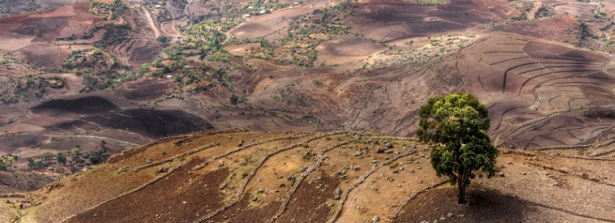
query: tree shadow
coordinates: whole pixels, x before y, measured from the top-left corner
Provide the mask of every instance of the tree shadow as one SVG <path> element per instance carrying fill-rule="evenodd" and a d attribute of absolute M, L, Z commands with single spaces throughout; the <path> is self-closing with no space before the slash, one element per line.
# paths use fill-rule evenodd
<path fill-rule="evenodd" d="M 441 221 L 441 218 L 445 218 L 445 222 L 458 222 L 462 223 L 487 222 L 504 222 L 508 223 L 515 222 L 525 222 L 524 216 L 529 212 L 536 212 L 537 210 L 535 206 L 525 201 L 515 197 L 504 195 L 494 190 L 475 188 L 468 188 L 466 198 L 467 202 L 463 204 L 457 204 L 457 192 L 450 188 L 444 188 L 431 190 L 421 194 L 407 204 L 394 222 L 418 222 L 425 221 L 432 222 L 435 220 Z"/>

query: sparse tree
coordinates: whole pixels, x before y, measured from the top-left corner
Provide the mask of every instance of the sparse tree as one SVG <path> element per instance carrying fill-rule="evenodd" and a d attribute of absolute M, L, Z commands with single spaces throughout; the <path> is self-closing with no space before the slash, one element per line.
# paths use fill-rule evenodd
<path fill-rule="evenodd" d="M 28 163 L 28 167 L 32 168 L 33 167 L 35 166 L 35 162 L 34 158 L 30 157 L 27 158 Z"/>
<path fill-rule="evenodd" d="M 59 152 L 56 154 L 56 158 L 58 162 L 59 163 L 65 165 L 67 161 L 67 159 L 65 155 L 61 152 Z"/>
<path fill-rule="evenodd" d="M 487 108 L 478 101 L 472 94 L 464 93 L 456 93 L 443 97 L 438 96 L 429 99 L 427 103 L 420 108 L 420 128 L 417 133 L 421 141 L 436 143 L 431 155 L 431 163 L 438 176 L 448 176 L 452 185 L 456 185 L 458 192 L 458 203 L 465 203 L 465 188 L 475 176 L 474 171 L 484 171 L 489 178 L 495 174 L 496 158 L 498 154 L 497 149 L 492 145 L 487 133 L 490 125 Z"/>

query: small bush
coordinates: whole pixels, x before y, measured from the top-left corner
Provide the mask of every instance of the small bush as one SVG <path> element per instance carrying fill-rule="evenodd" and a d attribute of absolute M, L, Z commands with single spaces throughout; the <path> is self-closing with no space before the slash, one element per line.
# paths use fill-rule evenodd
<path fill-rule="evenodd" d="M 398 162 L 394 162 L 390 164 L 389 165 L 390 168 L 395 168 L 399 166 L 399 163 Z"/>

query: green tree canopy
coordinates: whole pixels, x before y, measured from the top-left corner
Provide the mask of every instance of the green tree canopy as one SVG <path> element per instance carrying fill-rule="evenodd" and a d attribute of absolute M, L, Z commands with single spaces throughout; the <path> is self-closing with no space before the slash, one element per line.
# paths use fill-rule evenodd
<path fill-rule="evenodd" d="M 431 163 L 438 176 L 448 176 L 451 184 L 457 184 L 459 203 L 465 202 L 465 188 L 476 175 L 472 172 L 478 170 L 486 172 L 488 177 L 495 175 L 496 158 L 498 154 L 497 149 L 493 146 L 487 133 L 490 125 L 487 108 L 478 101 L 472 94 L 464 93 L 456 93 L 443 97 L 438 96 L 429 99 L 427 103 L 420 108 L 420 116 L 419 129 L 417 133 L 421 141 L 437 143 L 431 154 Z"/>
<path fill-rule="evenodd" d="M 58 162 L 59 163 L 65 165 L 67 163 L 67 159 L 65 155 L 61 152 L 59 152 L 56 154 L 56 158 Z"/>

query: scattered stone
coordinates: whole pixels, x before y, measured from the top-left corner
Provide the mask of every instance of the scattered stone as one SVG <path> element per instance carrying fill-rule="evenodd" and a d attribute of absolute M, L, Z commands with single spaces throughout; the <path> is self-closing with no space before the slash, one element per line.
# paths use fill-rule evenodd
<path fill-rule="evenodd" d="M 552 184 L 552 186 L 558 186 L 560 185 L 556 182 L 557 183 Z"/>
<path fill-rule="evenodd" d="M 265 192 L 264 189 L 260 188 L 257 192 L 258 193 L 264 193 Z"/>
<path fill-rule="evenodd" d="M 388 149 L 392 148 L 393 146 L 393 144 L 389 142 L 388 141 L 385 145 L 385 148 Z"/>
<path fill-rule="evenodd" d="M 253 195 L 252 195 L 250 195 L 250 199 L 255 202 L 259 199 L 255 196 Z"/>
<path fill-rule="evenodd" d="M 378 191 L 378 187 L 374 186 L 372 186 L 371 189 L 375 191 Z"/>
<path fill-rule="evenodd" d="M 120 167 L 122 168 L 117 168 L 119 169 L 115 172 L 118 174 L 120 174 L 126 172 L 126 168 L 124 167 Z"/>
<path fill-rule="evenodd" d="M 358 165 L 354 167 L 353 170 L 356 171 L 360 170 L 360 166 Z"/>
<path fill-rule="evenodd" d="M 465 214 L 459 214 L 456 216 L 461 218 L 465 216 Z"/>
<path fill-rule="evenodd" d="M 375 223 L 380 221 L 380 220 L 379 216 L 376 216 L 372 219 L 372 223 Z"/>
<path fill-rule="evenodd" d="M 447 219 L 443 216 L 441 216 L 439 220 L 442 221 L 446 220 Z"/>
<path fill-rule="evenodd" d="M 411 169 L 410 172 L 411 173 L 415 173 L 415 170 Z"/>
<path fill-rule="evenodd" d="M 513 163 L 510 161 L 508 161 L 507 164 L 509 164 L 509 165 Z"/>
<path fill-rule="evenodd" d="M 228 186 L 226 182 L 224 182 L 220 184 L 218 189 L 221 190 L 227 187 Z"/>
<path fill-rule="evenodd" d="M 219 161 L 219 167 L 220 167 L 224 166 L 224 162 L 223 161 Z"/>
<path fill-rule="evenodd" d="M 357 151 L 355 154 L 356 157 L 361 156 L 363 153 L 361 151 Z"/>
<path fill-rule="evenodd" d="M 447 214 L 447 218 L 448 216 L 449 218 L 453 216 L 453 213 L 448 212 L 450 213 Z"/>
<path fill-rule="evenodd" d="M 241 147 L 241 145 L 242 147 L 244 142 L 245 141 L 241 140 L 239 141 L 237 146 Z"/>
<path fill-rule="evenodd" d="M 501 176 L 499 177 L 505 177 L 505 175 L 502 171 L 499 175 Z"/>
<path fill-rule="evenodd" d="M 526 175 L 527 173 L 526 172 L 522 172 L 521 175 Z"/>
<path fill-rule="evenodd" d="M 342 190 L 339 188 L 338 187 L 335 191 L 334 200 L 339 200 L 341 196 Z"/>
<path fill-rule="evenodd" d="M 152 163 L 153 161 L 153 159 L 152 158 L 148 158 L 146 161 L 146 164 Z"/>
<path fill-rule="evenodd" d="M 170 169 L 167 167 L 158 167 L 156 173 L 164 173 L 168 171 Z"/>
<path fill-rule="evenodd" d="M 420 179 L 419 184 L 422 184 L 424 182 L 421 180 Z"/>

